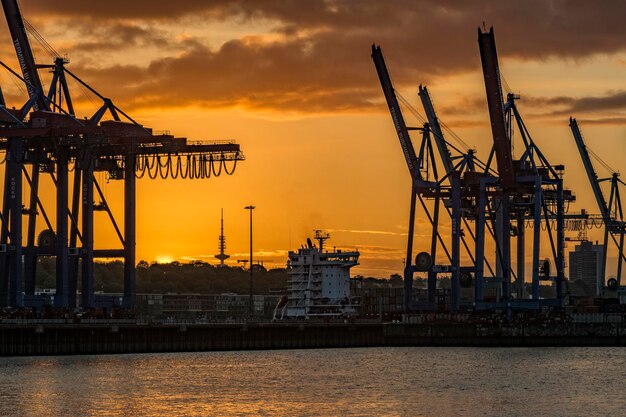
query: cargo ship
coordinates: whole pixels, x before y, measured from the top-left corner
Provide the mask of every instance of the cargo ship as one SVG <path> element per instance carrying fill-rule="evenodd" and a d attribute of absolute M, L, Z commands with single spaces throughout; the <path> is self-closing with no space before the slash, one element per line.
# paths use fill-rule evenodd
<path fill-rule="evenodd" d="M 331 235 L 316 229 L 314 238 L 319 243 L 315 246 L 309 237 L 306 244 L 296 251 L 289 251 L 287 267 L 289 278 L 289 295 L 282 298 L 275 311 L 274 319 L 293 318 L 305 319 L 314 318 L 331 318 L 355 316 L 358 312 L 359 300 L 350 294 L 350 269 L 358 264 L 358 259 L 360 254 L 357 250 L 345 251 L 333 248 L 333 251 L 324 251 L 324 242 L 329 239 Z"/>

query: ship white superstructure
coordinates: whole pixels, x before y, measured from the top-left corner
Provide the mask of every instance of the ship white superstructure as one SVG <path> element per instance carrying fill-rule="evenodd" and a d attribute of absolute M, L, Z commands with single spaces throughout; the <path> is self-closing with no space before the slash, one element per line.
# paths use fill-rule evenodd
<path fill-rule="evenodd" d="M 286 312 L 286 317 L 311 318 L 338 317 L 356 314 L 358 305 L 355 299 L 351 298 L 350 289 L 350 269 L 358 264 L 359 251 L 350 251 L 334 250 L 330 252 L 324 252 L 323 247 L 324 241 L 329 238 L 328 234 L 323 235 L 320 231 L 316 231 L 315 238 L 319 241 L 319 246 L 313 245 L 309 238 L 307 244 L 295 252 L 289 251 L 288 269 L 290 288 Z"/>

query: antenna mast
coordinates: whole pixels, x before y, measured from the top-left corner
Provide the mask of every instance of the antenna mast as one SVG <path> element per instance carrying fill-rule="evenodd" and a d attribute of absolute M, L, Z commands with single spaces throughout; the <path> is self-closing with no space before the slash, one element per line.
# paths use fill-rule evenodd
<path fill-rule="evenodd" d="M 319 252 L 322 253 L 323 249 L 324 241 L 330 238 L 330 235 L 327 233 L 323 233 L 323 231 L 318 229 L 317 229 L 313 231 L 315 232 L 315 234 L 314 238 L 319 242 Z"/>
<path fill-rule="evenodd" d="M 220 252 L 217 256 L 214 257 L 220 260 L 219 266 L 222 267 L 226 266 L 224 261 L 230 257 L 229 255 L 225 254 L 226 245 L 224 233 L 224 228 L 223 207 L 221 210 L 221 226 L 219 240 L 218 248 Z"/>

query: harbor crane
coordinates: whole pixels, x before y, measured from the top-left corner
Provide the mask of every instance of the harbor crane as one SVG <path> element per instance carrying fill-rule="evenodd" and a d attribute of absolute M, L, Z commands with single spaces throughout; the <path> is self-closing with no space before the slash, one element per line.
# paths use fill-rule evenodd
<path fill-rule="evenodd" d="M 622 263 L 626 259 L 624 255 L 624 238 L 626 227 L 620 193 L 620 185 L 626 185 L 619 177 L 619 173 L 613 171 L 609 178 L 599 178 L 590 157 L 590 151 L 587 147 L 577 121 L 575 118 L 570 117 L 570 127 L 578 150 L 597 204 L 600 211 L 604 228 L 604 234 L 601 267 L 599 274 L 600 280 L 596 291 L 599 296 L 606 279 L 607 259 L 610 237 L 618 252 L 617 271 L 616 278 L 612 278 L 608 288 L 615 289 L 621 286 Z M 605 199 L 600 183 L 610 181 L 609 202 Z"/>
<path fill-rule="evenodd" d="M 453 308 L 458 308 L 462 280 L 467 284 L 471 268 L 460 266 L 461 244 L 473 262 L 474 257 L 467 239 L 475 239 L 474 235 L 470 231 L 470 238 L 466 238 L 461 228 L 459 183 L 462 175 L 473 175 L 476 163 L 481 163 L 484 169 L 485 165 L 475 159 L 472 152 L 455 157 L 451 155 L 436 117 L 426 87 L 420 87 L 420 96 L 430 112 L 429 121 L 434 121 L 435 132 L 428 121 L 420 127 L 407 127 L 388 71 L 380 47 L 372 45 L 372 56 L 381 84 L 412 179 L 407 252 L 404 275 L 405 291 L 404 305 L 407 310 L 424 309 L 433 309 L 436 302 L 437 294 L 436 282 L 438 274 L 451 274 L 451 295 Z M 413 259 L 413 244 L 417 201 L 432 227 L 430 251 L 420 253 Z M 412 300 L 412 292 L 413 276 L 415 272 L 428 272 L 428 300 L 424 303 L 418 303 Z M 449 249 L 439 231 L 440 213 L 442 206 L 452 220 L 454 237 Z M 408 131 L 418 131 L 422 133 L 418 154 L 415 153 Z M 439 150 L 445 172 L 440 175 L 435 158 L 435 150 Z M 443 251 L 449 264 L 435 264 L 439 248 Z M 462 219 L 463 223 L 468 227 L 467 220 Z M 432 204 L 427 204 L 425 200 L 432 200 Z M 434 140 L 430 132 L 434 133 Z"/>
<path fill-rule="evenodd" d="M 83 309 L 114 306 L 109 299 L 96 298 L 94 287 L 94 258 L 122 258 L 124 265 L 124 282 L 123 307 L 132 308 L 135 302 L 136 181 L 147 173 L 149 178 L 206 178 L 234 172 L 237 162 L 244 159 L 238 144 L 233 141 L 192 143 L 167 133 L 158 133 L 138 123 L 112 101 L 67 68 L 68 60 L 61 57 L 22 16 L 17 0 L 2 0 L 2 5 L 22 74 L 0 61 L 0 65 L 24 85 L 28 93 L 28 101 L 18 108 L 9 108 L 0 93 L 0 151 L 5 153 L 4 163 L 5 167 L 3 201 L 0 216 L 0 306 L 42 308 L 44 299 L 35 295 L 37 257 L 50 256 L 56 258 L 54 306 L 58 308 L 75 308 L 80 275 L 81 305 Z M 97 172 L 105 173 L 109 180 L 123 181 L 123 226 L 120 227 L 96 177 Z M 100 108 L 90 117 L 78 118 L 67 79 L 72 79 L 82 89 L 100 100 Z M 96 247 L 94 214 L 97 210 L 104 212 L 119 239 L 119 247 L 102 248 Z M 39 192 L 41 176 L 49 176 L 55 188 L 54 225 L 50 220 L 47 207 Z M 54 58 L 52 64 L 37 64 L 26 31 L 30 32 Z M 52 81 L 46 93 L 39 75 L 40 68 L 52 71 Z M 24 247 L 22 221 L 23 216 L 27 217 L 26 242 Z M 22 199 L 22 192 L 30 192 L 25 205 Z M 42 216 L 45 224 L 42 229 L 37 217 Z M 95 196 L 99 197 L 100 203 L 95 204 Z"/>
<path fill-rule="evenodd" d="M 565 203 L 575 199 L 572 193 L 563 186 L 564 165 L 551 165 L 534 141 L 515 103 L 520 98 L 512 93 L 507 93 L 507 101 L 503 102 L 502 84 L 493 28 L 484 31 L 478 28 L 478 39 L 493 137 L 492 154 L 495 154 L 500 180 L 498 187 L 500 195 L 493 201 L 499 206 L 496 214 L 499 260 L 498 275 L 502 277 L 502 291 L 510 299 L 511 283 L 511 235 L 517 238 L 518 289 L 524 282 L 525 225 L 528 220 L 533 228 L 532 249 L 532 300 L 539 300 L 539 280 L 546 279 L 554 281 L 556 289 L 556 297 L 555 304 L 561 305 L 563 296 L 562 287 L 565 276 Z M 555 264 L 555 275 L 541 274 L 540 268 L 544 262 L 540 252 L 542 222 L 548 236 L 553 260 Z M 516 125 L 523 144 L 523 152 L 518 160 L 514 160 L 512 154 L 512 125 Z M 515 229 L 510 227 L 515 222 Z"/>
<path fill-rule="evenodd" d="M 407 127 L 398 99 L 412 111 L 410 104 L 395 91 L 379 46 L 372 46 L 372 56 L 383 92 L 411 175 L 411 201 L 405 270 L 405 311 L 436 309 L 437 279 L 439 274 L 450 277 L 450 309 L 455 312 L 463 308 L 537 309 L 541 307 L 559 307 L 563 305 L 564 259 L 566 220 L 586 218 L 586 214 L 566 213 L 566 204 L 575 200 L 573 194 L 563 186 L 564 166 L 551 164 L 534 141 L 517 107 L 519 96 L 509 93 L 504 97 L 493 28 L 488 31 L 478 30 L 478 40 L 490 119 L 493 144 L 486 163 L 477 158 L 474 150 L 461 151 L 446 142 L 427 87 L 420 85 L 418 92 L 428 120 L 420 127 Z M 420 252 L 413 261 L 414 218 L 418 201 L 432 229 L 429 252 Z M 428 276 L 428 301 L 413 301 L 412 284 L 414 272 L 426 272 Z M 531 294 L 525 294 L 525 273 L 526 229 L 532 229 L 531 249 L 532 255 Z M 556 291 L 555 298 L 540 298 L 540 281 L 553 281 Z M 512 149 L 514 125 L 523 144 L 520 158 L 514 159 Z M 440 210 L 448 213 L 451 225 L 449 236 L 442 236 L 440 224 L 443 220 Z M 408 133 L 414 130 L 420 131 L 422 135 L 420 146 L 414 149 Z M 473 300 L 461 300 L 461 287 L 474 286 Z M 540 245 L 547 240 L 554 269 Z M 444 172 L 438 171 L 434 154 L 437 150 Z M 444 264 L 438 257 L 440 247 L 445 256 Z M 511 253 L 514 246 L 517 250 L 515 256 Z M 485 253 L 493 248 L 493 255 Z"/>
<path fill-rule="evenodd" d="M 415 220 L 416 200 L 418 197 L 418 189 L 424 182 L 420 171 L 421 167 L 409 135 L 409 129 L 406 124 L 389 74 L 385 64 L 380 46 L 372 45 L 372 56 L 383 90 L 385 97 L 406 162 L 412 182 L 411 187 L 411 198 L 409 220 L 409 227 L 407 249 L 407 254 L 404 273 L 404 303 L 405 309 L 410 309 L 412 297 L 413 285 L 413 275 L 416 267 L 412 264 L 413 250 L 413 240 Z M 422 129 L 425 140 L 428 136 L 429 129 L 426 124 Z M 435 218 L 432 225 L 436 225 L 438 221 L 438 204 L 436 204 Z M 426 258 L 424 267 L 429 268 L 431 261 Z M 429 288 L 437 283 L 431 281 L 429 276 Z M 423 202 L 420 197 L 420 202 Z"/>

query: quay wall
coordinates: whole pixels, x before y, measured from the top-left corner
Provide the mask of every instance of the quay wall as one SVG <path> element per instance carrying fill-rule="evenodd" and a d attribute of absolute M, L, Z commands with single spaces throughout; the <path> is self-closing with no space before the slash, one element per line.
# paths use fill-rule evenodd
<path fill-rule="evenodd" d="M 21 323 L 17 324 L 0 324 L 0 356 L 59 355 L 166 352 L 322 348 L 390 346 L 469 346 L 480 347 L 551 346 L 626 346 L 626 323 L 570 323 L 557 326 L 521 325 L 503 327 L 471 324 L 311 324 L 299 323 L 277 324 L 61 324 Z"/>

